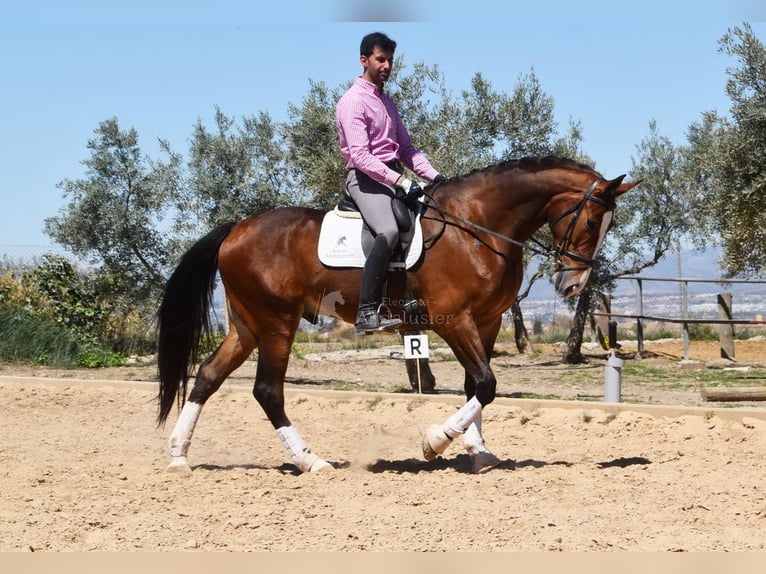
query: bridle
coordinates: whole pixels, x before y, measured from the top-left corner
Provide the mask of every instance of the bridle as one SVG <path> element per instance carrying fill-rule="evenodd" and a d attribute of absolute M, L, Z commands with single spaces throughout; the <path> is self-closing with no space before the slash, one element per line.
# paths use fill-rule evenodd
<path fill-rule="evenodd" d="M 595 262 L 594 258 L 587 257 L 571 250 L 572 236 L 583 209 L 588 201 L 593 201 L 605 207 L 609 214 L 615 209 L 614 204 L 610 204 L 599 197 L 593 195 L 599 183 L 605 180 L 601 177 L 597 177 L 577 204 L 561 213 L 554 221 L 550 222 L 551 227 L 568 216 L 574 214 L 561 241 L 555 246 L 546 246 L 541 242 L 534 238 L 530 240 L 534 245 L 529 242 L 522 242 L 494 231 L 441 208 L 437 205 L 432 193 L 437 189 L 441 182 L 434 185 L 430 193 L 426 194 L 428 201 L 424 204 L 423 209 L 436 211 L 441 216 L 442 226 L 438 232 L 423 241 L 428 249 L 443 234 L 446 228 L 448 218 L 473 229 L 547 258 L 555 257 L 557 271 L 581 270 L 592 267 Z M 565 266 L 560 262 L 563 256 L 583 264 L 582 266 Z M 611 217 L 607 224 L 611 227 Z"/>
<path fill-rule="evenodd" d="M 586 257 L 571 250 L 572 236 L 578 222 L 583 209 L 588 201 L 592 201 L 604 207 L 606 211 L 604 217 L 611 216 L 605 223 L 602 218 L 602 224 L 607 226 L 600 235 L 601 242 L 605 234 L 612 225 L 611 214 L 615 207 L 614 203 L 610 204 L 599 197 L 593 195 L 596 188 L 604 179 L 599 176 L 590 186 L 578 204 L 566 210 L 550 223 L 551 227 L 571 214 L 575 215 L 570 221 L 563 238 L 556 247 L 550 250 L 556 255 L 558 271 L 574 271 L 586 269 L 592 267 L 596 260 L 592 257 Z M 564 266 L 561 262 L 562 256 L 583 264 L 582 266 Z M 597 255 L 600 246 L 600 242 L 594 251 Z"/>

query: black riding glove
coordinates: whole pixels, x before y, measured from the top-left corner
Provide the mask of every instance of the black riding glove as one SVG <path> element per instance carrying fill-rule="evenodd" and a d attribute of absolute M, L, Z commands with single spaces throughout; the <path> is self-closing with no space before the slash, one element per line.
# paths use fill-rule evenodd
<path fill-rule="evenodd" d="M 420 185 L 416 182 L 414 182 L 402 176 L 396 181 L 396 186 L 402 188 L 406 194 L 407 199 L 412 199 L 416 200 L 423 196 L 424 192 Z"/>
<path fill-rule="evenodd" d="M 433 180 L 433 182 L 434 184 L 442 182 L 447 180 L 447 178 L 443 175 L 440 173 L 438 174 L 437 174 Z"/>

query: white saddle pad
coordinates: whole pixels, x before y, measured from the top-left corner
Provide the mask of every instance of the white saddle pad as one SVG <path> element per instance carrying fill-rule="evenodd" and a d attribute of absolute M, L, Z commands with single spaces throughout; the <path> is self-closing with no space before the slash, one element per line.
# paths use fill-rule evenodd
<path fill-rule="evenodd" d="M 322 224 L 318 244 L 318 255 L 321 262 L 328 267 L 342 267 L 363 268 L 366 259 L 362 247 L 362 233 L 363 221 L 360 216 L 349 216 L 344 212 L 332 210 L 325 215 Z M 417 263 L 422 253 L 423 247 L 422 229 L 419 215 L 416 219 L 416 230 L 405 262 L 407 270 Z"/>

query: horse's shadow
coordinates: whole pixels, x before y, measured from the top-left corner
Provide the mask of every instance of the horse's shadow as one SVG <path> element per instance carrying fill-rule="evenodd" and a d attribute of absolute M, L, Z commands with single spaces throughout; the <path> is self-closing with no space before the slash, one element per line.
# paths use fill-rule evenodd
<path fill-rule="evenodd" d="M 398 474 L 418 474 L 422 472 L 430 472 L 451 469 L 461 473 L 472 474 L 473 470 L 471 457 L 466 454 L 461 454 L 452 459 L 439 458 L 430 462 L 413 458 L 402 460 L 393 460 L 379 459 L 365 468 L 370 472 L 375 473 L 392 472 Z M 573 467 L 574 463 L 562 460 L 548 461 L 529 459 L 517 461 L 508 459 L 500 462 L 493 470 L 503 470 L 512 471 L 527 468 L 539 469 L 554 466 Z M 622 457 L 609 461 L 598 462 L 596 465 L 600 470 L 615 467 L 624 468 L 635 465 L 641 466 L 651 464 L 649 459 L 642 457 Z M 337 468 L 344 466 L 350 466 L 348 462 L 341 465 L 333 465 Z"/>
<path fill-rule="evenodd" d="M 402 474 L 417 474 L 451 469 L 463 474 L 473 474 L 472 458 L 466 454 L 460 454 L 453 459 L 441 458 L 431 461 L 413 458 L 398 460 L 379 459 L 372 463 L 364 466 L 365 470 L 375 474 L 389 473 Z M 574 463 L 560 460 L 554 461 L 544 461 L 532 459 L 527 459 L 518 461 L 506 459 L 492 469 L 511 471 L 527 468 L 539 469 L 551 466 L 573 467 Z M 622 457 L 609 461 L 603 461 L 595 464 L 599 469 L 618 468 L 625 468 L 637 465 L 642 466 L 651 464 L 651 460 L 644 457 Z M 271 467 L 254 464 L 232 464 L 228 465 L 200 464 L 192 468 L 214 472 L 221 471 L 231 471 L 236 469 L 247 470 L 275 470 Z M 284 463 L 275 469 L 283 474 L 298 476 L 302 474 L 296 466 L 290 463 Z M 329 463 L 337 470 L 347 469 L 353 466 L 350 461 L 336 461 Z"/>
<path fill-rule="evenodd" d="M 269 470 L 269 467 L 262 465 L 248 463 L 221 465 L 205 463 L 193 465 L 191 470 L 204 470 L 214 472 L 222 472 L 236 470 Z"/>
<path fill-rule="evenodd" d="M 379 459 L 365 468 L 372 473 L 380 473 L 391 472 L 399 474 L 417 474 L 423 472 L 430 472 L 451 469 L 461 473 L 473 474 L 472 458 L 466 454 L 461 454 L 452 459 L 438 458 L 433 461 L 426 461 L 412 458 L 403 460 L 391 460 Z M 546 462 L 534 460 L 516 461 L 508 459 L 500 462 L 493 470 L 515 470 L 520 468 L 529 467 L 539 468 L 553 465 L 572 466 L 572 463 L 561 461 Z"/>
<path fill-rule="evenodd" d="M 598 468 L 603 469 L 615 467 L 620 468 L 625 468 L 631 466 L 637 465 L 641 466 L 651 464 L 651 460 L 644 457 L 637 456 L 635 457 L 621 457 L 610 461 L 606 461 L 597 463 Z"/>

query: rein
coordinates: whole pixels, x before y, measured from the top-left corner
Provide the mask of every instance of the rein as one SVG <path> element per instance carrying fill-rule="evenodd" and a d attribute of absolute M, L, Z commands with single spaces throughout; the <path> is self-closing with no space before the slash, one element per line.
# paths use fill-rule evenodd
<path fill-rule="evenodd" d="M 535 241 L 541 248 L 535 247 L 527 243 L 519 241 L 507 236 L 494 231 L 448 211 L 436 205 L 433 197 L 429 195 L 430 202 L 423 207 L 438 212 L 442 217 L 443 226 L 441 230 L 424 241 L 424 243 L 435 242 L 444 232 L 444 227 L 446 224 L 445 216 L 458 222 L 466 226 L 509 243 L 529 250 L 538 255 L 549 257 L 554 253 L 552 249 L 546 248 L 539 242 Z"/>
<path fill-rule="evenodd" d="M 607 204 L 600 198 L 593 196 L 594 191 L 603 178 L 599 177 L 590 186 L 578 204 L 568 209 L 556 218 L 550 225 L 557 223 L 570 214 L 575 214 L 559 247 L 555 248 L 547 247 L 534 238 L 530 239 L 540 247 L 534 246 L 527 242 L 522 242 L 492 230 L 446 210 L 438 206 L 432 194 L 427 194 L 429 201 L 423 206 L 424 210 L 431 209 L 440 214 L 443 225 L 439 232 L 424 240 L 424 244 L 431 242 L 431 246 L 445 231 L 447 217 L 464 225 L 513 245 L 520 247 L 547 258 L 554 256 L 560 257 L 563 255 L 592 267 L 594 260 L 583 256 L 567 249 L 569 243 L 576 224 L 587 201 L 593 201 L 609 208 Z"/>

